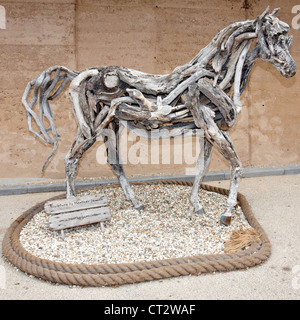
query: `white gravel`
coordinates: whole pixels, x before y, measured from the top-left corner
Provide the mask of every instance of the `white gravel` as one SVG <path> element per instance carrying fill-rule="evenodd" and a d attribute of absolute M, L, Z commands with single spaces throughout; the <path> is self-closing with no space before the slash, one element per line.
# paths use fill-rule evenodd
<path fill-rule="evenodd" d="M 233 214 L 231 226 L 220 225 L 219 218 L 225 207 L 226 196 L 202 190 L 199 193 L 199 200 L 206 210 L 206 215 L 195 215 L 189 200 L 191 187 L 176 185 L 151 185 L 133 185 L 136 196 L 146 209 L 141 212 L 133 209 L 130 202 L 126 200 L 120 188 L 103 186 L 99 189 L 90 189 L 80 194 L 85 195 L 99 192 L 107 194 L 112 218 L 101 233 L 100 224 L 74 228 L 65 231 L 65 239 L 61 238 L 60 232 L 50 230 L 48 224 L 49 216 L 43 211 L 35 215 L 22 230 L 20 236 L 20 242 L 27 251 L 38 257 L 58 262 L 77 264 L 128 263 L 173 258 L 203 254 L 217 254 L 224 253 L 224 242 L 228 241 L 234 230 L 250 228 L 239 206 L 233 210 Z"/>

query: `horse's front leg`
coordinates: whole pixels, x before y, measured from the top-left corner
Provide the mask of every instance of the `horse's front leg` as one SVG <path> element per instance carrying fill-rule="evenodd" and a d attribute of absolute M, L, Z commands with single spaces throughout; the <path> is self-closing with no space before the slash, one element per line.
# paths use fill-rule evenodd
<path fill-rule="evenodd" d="M 64 160 L 65 160 L 65 173 L 66 179 L 65 177 L 66 184 L 67 198 L 73 197 L 76 193 L 75 188 L 75 179 L 77 168 L 78 162 L 80 157 L 80 153 L 78 152 L 80 149 L 80 145 L 85 142 L 85 138 L 82 133 L 81 135 L 81 130 L 79 129 L 76 137 L 74 141 L 71 146 L 71 147 Z"/>
<path fill-rule="evenodd" d="M 205 174 L 211 158 L 211 154 L 213 145 L 206 139 L 202 136 L 198 139 L 200 139 L 200 153 L 198 157 L 196 168 L 196 173 L 195 178 L 190 197 L 190 200 L 194 208 L 196 214 L 203 214 L 206 212 L 205 211 L 201 205 L 200 205 L 198 197 L 198 193 L 200 184 L 202 181 Z M 204 143 L 201 142 L 203 141 Z"/>
<path fill-rule="evenodd" d="M 237 204 L 237 195 L 240 177 L 242 172 L 241 162 L 235 151 L 232 143 L 228 136 L 226 132 L 222 132 L 215 141 L 218 144 L 219 150 L 224 157 L 229 161 L 231 170 L 231 174 L 230 189 L 228 198 L 226 204 L 226 208 L 220 218 L 221 223 L 225 225 L 230 225 L 231 221 L 231 215 L 233 207 Z"/>
<path fill-rule="evenodd" d="M 213 145 L 216 146 L 221 153 L 230 164 L 232 175 L 229 195 L 226 204 L 226 211 L 221 215 L 220 222 L 226 225 L 229 225 L 231 221 L 231 211 L 237 202 L 237 193 L 239 181 L 241 173 L 241 163 L 234 149 L 233 145 L 226 132 L 222 131 L 217 125 L 214 120 L 215 115 L 210 108 L 200 104 L 199 97 L 200 91 L 196 84 L 189 87 L 189 94 L 187 95 L 188 101 L 188 106 L 193 116 L 195 123 L 198 128 L 204 128 L 206 136 Z M 202 88 L 205 88 L 203 81 L 201 82 Z M 218 91 L 217 96 L 223 92 Z M 199 86 L 200 79 L 197 85 Z M 199 167 L 197 171 L 200 171 Z"/>
<path fill-rule="evenodd" d="M 242 170 L 240 164 L 240 163 L 231 168 L 231 176 L 230 191 L 226 204 L 226 208 L 223 214 L 221 215 L 220 220 L 224 225 L 230 225 L 231 221 L 231 212 L 233 208 L 237 203 L 237 195 L 239 182 Z"/>

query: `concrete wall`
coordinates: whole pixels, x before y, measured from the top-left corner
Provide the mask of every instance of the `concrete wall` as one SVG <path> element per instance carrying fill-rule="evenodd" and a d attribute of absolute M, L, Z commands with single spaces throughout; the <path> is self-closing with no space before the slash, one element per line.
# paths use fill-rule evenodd
<path fill-rule="evenodd" d="M 71 69 L 78 70 L 97 65 L 120 65 L 152 73 L 168 73 L 177 66 L 185 63 L 198 53 L 201 48 L 208 44 L 217 32 L 231 23 L 254 18 L 258 15 L 270 4 L 271 8 L 280 7 L 279 18 L 290 24 L 295 16 L 291 9 L 297 4 L 297 0 L 246 1 L 242 0 L 86 0 L 31 0 L 19 1 L 8 0 L 0 2 L 6 13 L 6 29 L 0 29 L 0 140 L 0 177 L 41 177 L 41 167 L 52 149 L 33 137 L 28 131 L 25 110 L 20 101 L 26 85 L 42 71 L 52 65 L 64 65 Z M 299 74 L 291 79 L 285 79 L 269 64 L 259 61 L 252 72 L 248 88 L 244 94 L 242 100 L 244 107 L 237 124 L 230 134 L 244 166 L 263 166 L 300 163 L 300 115 Z M 52 103 L 58 132 L 61 136 L 59 147 L 56 154 L 47 167 L 44 177 L 61 179 L 64 175 L 64 158 L 76 134 L 76 123 L 72 113 L 67 90 L 63 95 Z M 170 163 L 164 163 L 163 151 L 160 149 L 160 160 L 158 164 L 135 164 L 129 163 L 124 167 L 128 175 L 185 173 L 193 170 L 196 156 L 195 149 L 197 144 L 195 138 L 189 138 L 185 143 L 194 153 L 188 158 L 182 152 L 180 140 L 171 141 L 171 154 Z M 113 173 L 106 164 L 99 164 L 96 158 L 101 156 L 103 143 L 99 141 L 87 153 L 80 165 L 78 175 L 82 177 L 112 177 Z M 150 145 L 145 141 L 128 141 L 129 152 L 135 152 L 141 158 L 150 160 Z M 299 67 L 300 64 L 300 30 L 291 28 L 291 33 L 294 37 L 291 52 Z M 220 170 L 229 167 L 216 150 L 209 170 Z M 160 148 L 166 151 L 168 146 L 162 141 Z M 159 151 L 159 146 L 152 145 L 152 150 Z M 184 159 L 182 165 L 178 160 L 180 156 Z M 147 146 L 149 150 L 147 159 Z"/>

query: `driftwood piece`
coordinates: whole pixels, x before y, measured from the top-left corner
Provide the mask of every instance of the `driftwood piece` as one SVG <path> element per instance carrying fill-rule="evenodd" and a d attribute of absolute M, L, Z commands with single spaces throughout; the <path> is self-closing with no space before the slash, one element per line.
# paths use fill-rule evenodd
<path fill-rule="evenodd" d="M 122 119 L 123 120 L 131 120 L 144 121 L 145 119 L 149 119 L 151 116 L 151 112 L 146 110 L 144 110 L 139 107 L 132 106 L 125 103 L 123 103 L 119 106 L 118 111 L 118 117 Z"/>
<path fill-rule="evenodd" d="M 130 97 L 140 106 L 142 111 L 155 111 L 157 110 L 157 106 L 155 106 L 154 102 L 153 102 L 148 99 L 146 99 L 142 92 L 136 89 L 127 89 L 127 91 Z"/>
<path fill-rule="evenodd" d="M 73 212 L 59 214 L 51 216 L 49 220 L 49 225 L 50 229 L 56 231 L 86 225 L 91 224 L 108 221 L 112 218 L 108 207 L 104 207 L 100 208 L 87 209 Z"/>
<path fill-rule="evenodd" d="M 105 105 L 104 105 L 100 112 L 98 114 L 95 120 L 94 125 L 94 129 L 95 129 L 100 125 L 102 121 L 106 116 L 107 115 L 109 110 L 109 106 Z"/>
<path fill-rule="evenodd" d="M 248 43 L 247 43 L 242 51 L 237 63 L 235 74 L 234 82 L 234 86 L 233 101 L 235 105 L 237 114 L 238 113 L 240 113 L 242 109 L 242 107 L 240 99 L 240 92 L 241 82 L 242 72 L 246 56 L 250 48 L 252 41 L 253 40 L 248 40 Z"/>
<path fill-rule="evenodd" d="M 103 77 L 103 83 L 105 87 L 106 88 L 112 90 L 110 89 L 118 88 L 120 82 L 119 78 L 117 74 L 112 72 L 107 72 Z"/>
<path fill-rule="evenodd" d="M 67 212 L 85 209 L 89 208 L 102 207 L 107 205 L 108 203 L 107 197 L 103 194 L 99 194 L 95 195 L 89 196 L 74 197 L 66 199 L 49 201 L 45 204 L 44 208 L 46 213 L 51 215 L 63 212 Z"/>
<path fill-rule="evenodd" d="M 106 195 L 102 194 L 98 194 L 94 195 L 76 197 L 72 197 L 65 199 L 49 201 L 45 203 L 44 208 L 45 212 L 50 215 L 49 222 L 49 229 L 56 231 L 61 230 L 61 235 L 64 239 L 64 234 L 63 230 L 75 227 L 91 224 L 97 223 L 101 222 L 101 231 L 103 231 L 103 223 L 111 219 L 109 207 L 107 207 L 108 201 Z"/>
<path fill-rule="evenodd" d="M 201 93 L 203 93 L 218 109 L 222 115 L 222 120 L 220 126 L 225 130 L 232 127 L 236 119 L 236 107 L 233 102 L 227 94 L 217 85 L 215 86 L 210 82 L 204 78 L 198 81 L 198 87 Z"/>
<path fill-rule="evenodd" d="M 93 70 L 88 70 L 81 73 L 76 77 L 71 82 L 69 90 L 70 94 L 70 99 L 72 103 L 75 116 L 77 120 L 78 126 L 83 134 L 86 138 L 90 138 L 92 136 L 91 129 L 86 120 L 84 116 L 84 112 L 85 106 L 83 105 L 82 98 L 82 88 L 85 84 L 86 79 L 87 79 L 98 74 L 100 72 L 96 69 L 91 69 Z"/>

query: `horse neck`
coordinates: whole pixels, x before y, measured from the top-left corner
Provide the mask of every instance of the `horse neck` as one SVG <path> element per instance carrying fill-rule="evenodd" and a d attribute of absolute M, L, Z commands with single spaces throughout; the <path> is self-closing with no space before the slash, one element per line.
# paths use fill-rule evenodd
<path fill-rule="evenodd" d="M 222 84 L 222 89 L 231 87 L 233 83 L 238 60 L 242 50 L 241 49 L 250 39 L 240 40 L 243 36 L 254 35 L 257 37 L 256 32 L 256 20 L 246 20 L 248 21 L 233 23 L 219 32 L 207 46 L 200 50 L 196 56 L 186 64 L 176 67 L 171 74 L 163 76 L 170 83 L 176 82 L 181 81 L 185 78 L 187 74 L 191 75 L 198 70 L 203 68 L 211 71 L 214 70 L 216 74 L 215 81 L 216 84 Z M 250 73 L 254 63 L 258 56 L 258 51 L 253 49 L 252 51 L 247 54 L 244 64 L 248 65 L 244 68 L 247 72 L 243 71 L 242 80 L 247 78 L 247 74 Z M 222 82 L 226 75 L 230 70 L 225 85 Z M 242 85 L 245 81 L 241 81 Z M 174 88 L 170 86 L 171 89 Z"/>
<path fill-rule="evenodd" d="M 250 38 L 243 41 L 237 46 L 232 51 L 227 57 L 223 64 L 219 67 L 220 71 L 216 70 L 221 79 L 227 78 L 227 83 L 233 83 L 235 76 L 237 72 L 242 72 L 243 75 L 250 72 L 257 59 L 259 55 L 259 47 L 257 43 L 252 50 L 251 48 L 254 38 Z M 216 60 L 221 59 L 217 56 L 214 56 Z"/>
<path fill-rule="evenodd" d="M 215 71 L 216 75 L 214 81 L 214 85 L 218 84 L 220 88 L 224 90 L 231 96 L 236 107 L 239 113 L 242 107 L 240 99 L 240 96 L 248 84 L 248 79 L 253 66 L 255 63 L 259 55 L 259 46 L 258 42 L 250 52 L 250 48 L 254 39 L 257 39 L 256 26 L 256 21 L 247 21 L 244 23 L 239 23 L 231 25 L 220 32 L 214 39 L 218 46 L 218 49 L 210 61 L 208 65 Z M 232 94 L 229 94 L 230 91 L 233 87 Z"/>
<path fill-rule="evenodd" d="M 230 52 L 235 40 L 240 36 L 245 33 L 252 33 L 256 31 L 257 20 L 245 20 L 247 21 L 233 23 L 220 31 L 212 40 L 207 46 L 200 50 L 200 52 L 188 63 L 189 65 L 200 64 L 204 67 L 220 50 L 225 52 L 228 47 Z"/>
<path fill-rule="evenodd" d="M 243 70 L 240 89 L 240 94 L 242 94 L 246 87 L 248 83 L 249 77 L 253 67 L 259 57 L 260 48 L 258 43 L 256 43 L 256 44 L 252 50 L 248 52 L 245 60 Z"/>

